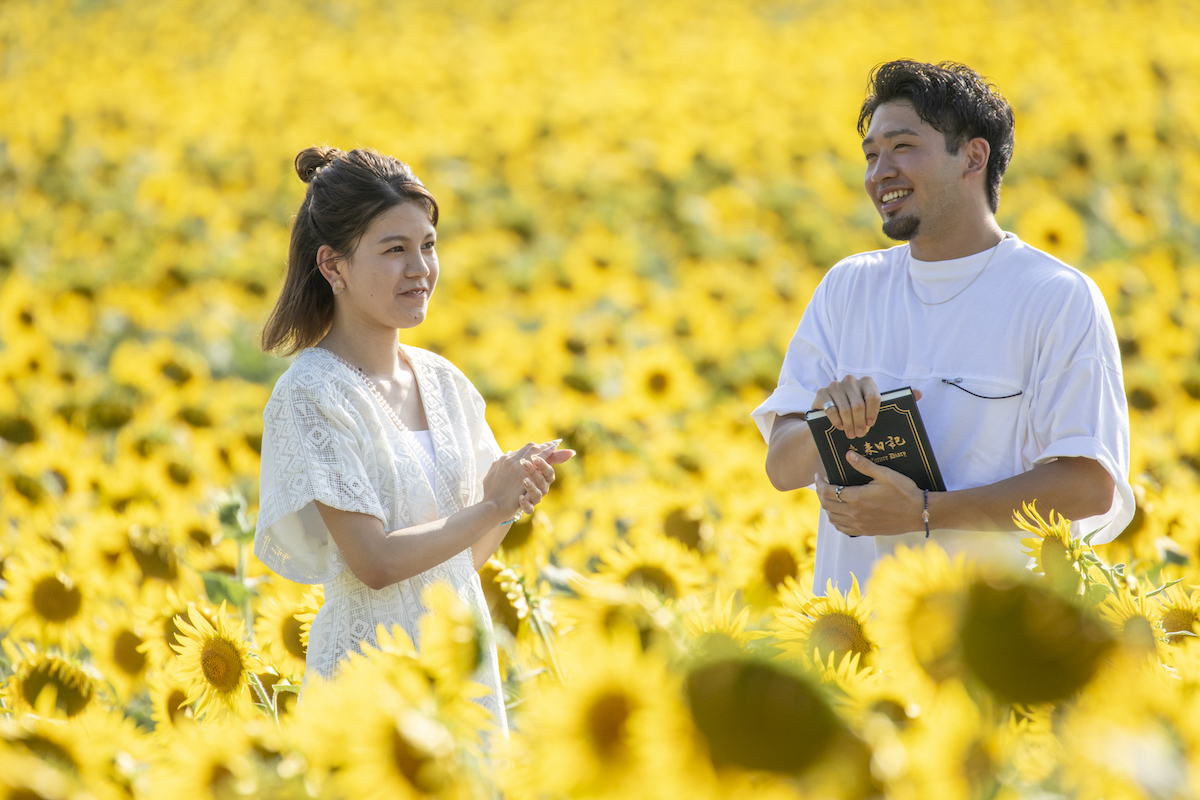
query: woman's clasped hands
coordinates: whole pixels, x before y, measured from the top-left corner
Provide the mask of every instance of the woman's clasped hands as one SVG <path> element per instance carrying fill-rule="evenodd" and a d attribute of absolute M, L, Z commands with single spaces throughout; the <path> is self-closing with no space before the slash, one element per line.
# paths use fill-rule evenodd
<path fill-rule="evenodd" d="M 492 464 L 483 480 L 484 500 L 495 503 L 504 519 L 516 518 L 522 513 L 533 513 L 535 506 L 544 498 L 555 479 L 554 465 L 564 463 L 575 455 L 575 451 L 569 449 L 555 450 L 560 440 L 542 443 L 529 443 L 517 450 L 507 452 Z"/>

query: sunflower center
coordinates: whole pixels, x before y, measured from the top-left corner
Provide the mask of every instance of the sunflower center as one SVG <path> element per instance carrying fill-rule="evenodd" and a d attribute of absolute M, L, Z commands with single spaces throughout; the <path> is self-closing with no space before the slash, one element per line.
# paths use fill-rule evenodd
<path fill-rule="evenodd" d="M 281 633 L 284 646 L 288 653 L 298 659 L 304 659 L 306 655 L 306 647 L 301 637 L 303 623 L 290 613 L 284 620 Z"/>
<path fill-rule="evenodd" d="M 1169 634 L 1177 634 L 1168 638 L 1171 644 L 1177 644 L 1185 638 L 1191 638 L 1179 634 L 1183 632 L 1194 632 L 1195 626 L 1198 619 L 1196 612 L 1190 608 L 1170 608 L 1163 613 L 1161 621 L 1163 629 Z"/>
<path fill-rule="evenodd" d="M 45 761 L 77 775 L 79 769 L 78 762 L 72 753 L 65 747 L 59 743 L 39 734 L 32 734 L 27 737 L 7 740 L 11 744 L 21 745 L 32 754 Z"/>
<path fill-rule="evenodd" d="M 1135 650 L 1148 652 L 1154 650 L 1156 646 L 1156 639 L 1152 624 L 1148 619 L 1140 615 L 1133 615 L 1126 620 L 1122 627 L 1122 636 L 1125 642 Z"/>
<path fill-rule="evenodd" d="M 861 624 L 853 615 L 843 612 L 834 612 L 821 615 L 814 621 L 808 643 L 810 650 L 817 647 L 824 655 L 833 652 L 839 660 L 847 653 L 856 653 L 865 656 L 871 649 L 871 644 Z"/>
<path fill-rule="evenodd" d="M 176 557 L 172 548 L 165 542 L 143 541 L 130 536 L 129 546 L 132 554 L 144 578 L 154 578 L 167 581 L 174 581 L 178 575 L 178 569 Z"/>
<path fill-rule="evenodd" d="M 664 533 L 667 537 L 675 540 L 694 550 L 699 549 L 703 536 L 703 529 L 702 520 L 688 510 L 680 508 L 669 512 L 664 519 Z"/>
<path fill-rule="evenodd" d="M 586 730 L 596 751 L 605 759 L 613 757 L 625 742 L 628 721 L 635 708 L 634 702 L 627 694 L 617 691 L 610 691 L 602 694 L 588 707 L 585 719 Z"/>
<path fill-rule="evenodd" d="M 205 679 L 213 688 L 223 693 L 230 693 L 238 687 L 243 673 L 243 665 L 239 654 L 233 644 L 223 638 L 212 638 L 205 643 L 200 653 L 200 666 Z"/>
<path fill-rule="evenodd" d="M 169 694 L 166 700 L 165 704 L 168 717 L 173 724 L 177 724 L 181 718 L 186 718 L 191 716 L 189 708 L 185 706 L 187 695 L 182 690 L 176 689 Z"/>
<path fill-rule="evenodd" d="M 955 593 L 942 591 L 932 593 L 916 598 L 908 620 L 909 640 L 912 644 L 913 654 L 918 664 L 934 681 L 939 683 L 956 675 L 958 670 L 955 654 L 955 647 L 961 616 L 961 602 Z"/>
<path fill-rule="evenodd" d="M 82 592 L 68 580 L 56 575 L 45 576 L 35 584 L 32 594 L 32 604 L 35 611 L 41 618 L 51 623 L 63 623 L 77 615 L 82 605 Z"/>
<path fill-rule="evenodd" d="M 441 787 L 443 782 L 439 778 L 438 770 L 432 768 L 430 754 L 415 744 L 399 730 L 392 729 L 392 753 L 395 766 L 408 783 L 423 794 L 435 794 Z"/>
<path fill-rule="evenodd" d="M 147 655 L 137 649 L 143 642 L 141 637 L 129 630 L 122 630 L 115 639 L 112 652 L 114 663 L 129 676 L 139 676 L 146 667 Z"/>
<path fill-rule="evenodd" d="M 655 394 L 663 394 L 669 387 L 670 383 L 670 379 L 668 375 L 661 371 L 656 371 L 647 378 L 646 385 L 649 391 Z"/>
<path fill-rule="evenodd" d="M 792 553 L 786 547 L 775 547 L 768 552 L 762 563 L 762 571 L 764 580 L 773 590 L 777 590 L 787 578 L 796 578 L 798 574 L 798 565 Z"/>
<path fill-rule="evenodd" d="M 91 679 L 62 662 L 47 661 L 36 665 L 21 683 L 22 695 L 29 705 L 35 707 L 41 692 L 48 686 L 53 686 L 56 692 L 56 706 L 69 717 L 73 717 L 84 709 L 92 698 Z"/>
<path fill-rule="evenodd" d="M 640 585 L 651 589 L 668 598 L 675 598 L 679 595 L 675 581 L 665 570 L 658 566 L 643 564 L 629 571 L 624 580 L 625 585 L 630 586 Z"/>

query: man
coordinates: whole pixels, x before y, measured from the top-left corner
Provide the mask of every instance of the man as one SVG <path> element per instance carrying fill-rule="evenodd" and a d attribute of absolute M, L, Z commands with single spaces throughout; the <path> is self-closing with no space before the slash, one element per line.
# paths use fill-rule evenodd
<path fill-rule="evenodd" d="M 885 235 L 908 244 L 853 256 L 835 265 L 817 288 L 788 349 L 777 389 L 752 415 L 769 444 L 766 468 L 773 485 L 782 492 L 812 485 L 821 498 L 814 589 L 823 594 L 828 580 L 844 592 L 854 575 L 865 585 L 876 560 L 902 543 L 913 546 L 926 541 L 926 494 L 905 476 L 850 452 L 847 461 L 873 481 L 865 486 L 842 488 L 828 483 L 803 412 L 824 407 L 832 424 L 854 439 L 865 436 L 877 418 L 881 392 L 912 386 L 948 491 L 927 493 L 929 540 L 948 550 L 1025 565 L 1012 512 L 1034 499 L 1043 516 L 1053 509 L 1076 522 L 1077 535 L 1101 529 L 1093 543 L 1111 541 L 1132 518 L 1134 503 L 1129 481 L 1128 417 L 1116 337 L 1103 297 L 1091 278 L 1000 229 L 995 220 L 1002 178 L 1013 151 L 1013 114 L 1006 100 L 978 74 L 963 65 L 894 61 L 876 69 L 858 123 L 866 163 L 865 188 L 882 217 Z"/>

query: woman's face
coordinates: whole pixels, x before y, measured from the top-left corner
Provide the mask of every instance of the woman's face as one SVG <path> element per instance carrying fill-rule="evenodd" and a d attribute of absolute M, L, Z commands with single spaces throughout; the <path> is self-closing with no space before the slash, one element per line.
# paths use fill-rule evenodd
<path fill-rule="evenodd" d="M 439 273 L 439 265 L 435 249 L 436 231 L 424 206 L 415 202 L 404 202 L 378 215 L 363 234 L 353 255 L 343 262 L 344 290 L 338 297 L 337 312 L 353 315 L 360 323 L 393 329 L 415 327 L 425 319 L 429 300 L 435 288 Z"/>

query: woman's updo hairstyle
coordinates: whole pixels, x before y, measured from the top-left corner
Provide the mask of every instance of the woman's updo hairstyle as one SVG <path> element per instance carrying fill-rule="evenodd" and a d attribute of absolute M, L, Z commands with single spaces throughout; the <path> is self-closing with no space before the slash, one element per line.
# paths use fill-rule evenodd
<path fill-rule="evenodd" d="M 308 188 L 292 227 L 287 271 L 282 292 L 263 329 L 262 346 L 265 351 L 289 355 L 315 344 L 328 332 L 334 317 L 334 300 L 331 288 L 318 269 L 317 252 L 321 245 L 328 245 L 342 257 L 352 256 L 363 233 L 378 215 L 402 203 L 414 202 L 425 208 L 435 228 L 438 222 L 438 204 L 407 164 L 368 148 L 355 149 L 347 153 L 332 147 L 308 147 L 295 157 L 295 171 Z"/>

